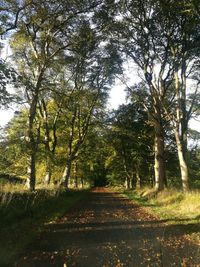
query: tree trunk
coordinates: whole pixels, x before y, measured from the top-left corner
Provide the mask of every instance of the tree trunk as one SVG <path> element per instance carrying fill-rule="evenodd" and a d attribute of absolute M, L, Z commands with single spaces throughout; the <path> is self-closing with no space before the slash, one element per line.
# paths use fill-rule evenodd
<path fill-rule="evenodd" d="M 30 102 L 29 114 L 28 121 L 28 129 L 26 137 L 28 144 L 29 153 L 28 172 L 27 184 L 28 188 L 32 191 L 35 190 L 36 176 L 36 172 L 35 168 L 36 162 L 36 155 L 38 143 L 38 136 L 35 136 L 34 129 L 34 122 L 36 117 L 36 113 L 38 101 L 39 93 L 44 72 L 44 69 L 43 69 L 39 71 L 41 72 L 36 74 L 38 75 L 38 76 L 34 90 L 34 93 Z"/>
<path fill-rule="evenodd" d="M 186 162 L 187 162 L 187 143 L 188 125 L 188 120 L 189 120 L 188 116 L 190 116 L 189 111 L 187 114 L 186 105 L 187 99 L 186 93 L 187 83 L 187 79 L 186 75 L 187 67 L 185 59 L 184 58 L 182 62 L 181 73 L 181 78 L 182 84 L 181 88 L 179 82 L 178 85 L 180 91 L 181 89 L 181 101 L 178 101 L 179 105 L 180 103 L 181 113 L 181 118 L 180 122 L 181 130 L 181 138 L 183 149 L 183 155 Z"/>
<path fill-rule="evenodd" d="M 69 185 L 69 181 L 71 173 L 71 162 L 72 164 L 71 160 L 67 160 L 65 169 L 64 170 L 62 178 L 62 183 L 67 189 Z"/>
<path fill-rule="evenodd" d="M 74 186 L 77 190 L 78 188 L 78 179 L 77 174 L 74 178 Z"/>
<path fill-rule="evenodd" d="M 123 159 L 122 157 L 124 170 L 126 176 L 125 181 L 125 185 L 126 189 L 130 189 L 131 187 L 131 182 L 132 178 L 129 172 L 128 167 L 126 156 L 125 151 L 123 144 L 123 141 L 122 144 L 122 155 Z"/>
<path fill-rule="evenodd" d="M 182 74 L 182 87 L 180 84 L 178 75 L 178 71 L 176 69 L 175 76 L 176 98 L 177 98 L 176 117 L 175 136 L 178 154 L 179 163 L 181 174 L 181 178 L 183 191 L 188 191 L 189 189 L 189 175 L 187 161 L 187 126 L 186 105 L 186 80 L 185 75 Z"/>
<path fill-rule="evenodd" d="M 44 184 L 49 185 L 51 181 L 52 173 L 52 163 L 50 153 L 52 152 L 48 151 L 46 152 L 50 152 L 45 156 L 47 157 L 46 160 L 46 170 L 44 180 Z"/>
<path fill-rule="evenodd" d="M 137 164 L 136 169 L 136 188 L 139 189 L 141 188 L 141 180 L 139 171 L 139 167 Z"/>
<path fill-rule="evenodd" d="M 125 187 L 126 189 L 130 189 L 131 187 L 131 182 L 130 177 L 126 175 L 125 183 Z"/>
<path fill-rule="evenodd" d="M 27 173 L 28 175 L 26 183 L 27 187 L 30 191 L 34 191 L 35 189 L 36 173 L 35 162 L 36 164 L 36 152 L 34 151 L 33 150 L 29 158 L 28 163 Z"/>
<path fill-rule="evenodd" d="M 155 176 L 155 187 L 156 191 L 160 191 L 164 189 L 164 183 L 166 178 L 165 169 L 164 150 L 164 136 L 162 124 L 160 119 L 158 119 L 155 122 L 155 144 L 154 142 L 155 156 L 154 168 Z M 158 117 L 156 118 L 159 118 L 161 114 L 157 113 Z M 158 112 L 160 112 L 158 108 L 157 112 Z"/>
<path fill-rule="evenodd" d="M 184 149 L 181 142 L 179 133 L 177 129 L 176 130 L 175 134 L 177 147 L 178 155 L 179 162 L 181 174 L 182 186 L 184 192 L 188 191 L 189 189 L 189 178 L 188 167 L 186 161 L 186 159 L 184 157 Z"/>
<path fill-rule="evenodd" d="M 149 180 L 151 187 L 154 187 L 155 183 L 155 175 L 153 162 L 151 165 L 150 163 L 148 168 L 149 176 Z"/>
<path fill-rule="evenodd" d="M 46 171 L 44 179 L 44 183 L 47 185 L 49 185 L 51 181 L 52 171 L 51 173 L 51 168 L 52 167 L 48 166 L 46 167 Z"/>
<path fill-rule="evenodd" d="M 36 154 L 37 146 L 36 141 L 34 135 L 33 128 L 35 113 L 35 109 L 33 112 L 31 108 L 28 123 L 28 131 L 27 135 L 28 147 L 29 155 L 28 159 L 27 174 L 28 175 L 26 185 L 27 183 L 27 186 L 30 191 L 34 191 L 35 190 L 36 176 L 36 166 L 35 168 L 36 162 Z M 34 101 L 33 104 L 34 106 Z"/>
<path fill-rule="evenodd" d="M 50 144 L 51 140 L 50 135 L 49 125 L 47 108 L 46 103 L 44 99 L 42 99 L 41 102 L 40 106 L 40 110 L 41 116 L 43 120 L 44 134 L 44 141 L 46 153 L 46 171 L 44 179 L 44 183 L 47 185 L 49 185 L 51 181 L 52 171 L 52 158 L 53 158 L 56 145 L 56 127 L 57 113 L 56 116 L 56 121 L 54 118 L 53 129 L 53 147 L 51 151 Z"/>
<path fill-rule="evenodd" d="M 81 187 L 83 190 L 84 186 L 84 180 L 81 176 Z"/>
<path fill-rule="evenodd" d="M 78 167 L 77 162 L 75 162 L 74 167 L 74 186 L 77 190 L 78 186 L 78 180 L 77 171 Z"/>

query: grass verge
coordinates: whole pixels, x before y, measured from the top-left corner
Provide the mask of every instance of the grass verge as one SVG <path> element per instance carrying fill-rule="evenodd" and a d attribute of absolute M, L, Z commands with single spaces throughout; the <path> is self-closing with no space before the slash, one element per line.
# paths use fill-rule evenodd
<path fill-rule="evenodd" d="M 24 249 L 28 243 L 30 243 L 40 232 L 43 228 L 44 224 L 57 219 L 63 215 L 77 201 L 85 196 L 88 191 L 84 190 L 82 191 L 68 190 L 70 191 L 62 190 L 46 190 L 42 189 L 32 193 L 26 191 L 13 193 L 3 192 L 0 195 L 0 266 L 11 266 L 14 260 Z"/>
<path fill-rule="evenodd" d="M 123 192 L 128 198 L 141 205 L 144 206 L 147 211 L 156 215 L 162 220 L 163 220 L 170 224 L 177 225 L 188 225 L 189 234 L 186 234 L 185 237 L 198 244 L 200 244 L 200 195 L 199 191 L 188 192 L 186 193 L 172 189 L 167 189 L 157 194 L 152 194 L 152 189 L 139 189 L 141 190 L 133 191 L 127 190 Z"/>

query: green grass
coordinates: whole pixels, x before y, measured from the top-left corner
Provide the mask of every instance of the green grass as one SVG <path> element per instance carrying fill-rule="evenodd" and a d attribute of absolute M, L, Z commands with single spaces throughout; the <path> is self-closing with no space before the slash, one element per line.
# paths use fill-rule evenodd
<path fill-rule="evenodd" d="M 124 191 L 124 194 L 130 199 L 144 206 L 147 211 L 156 215 L 161 219 L 166 220 L 167 223 L 176 225 L 179 224 L 184 224 L 190 226 L 188 227 L 193 227 L 194 231 L 189 234 L 187 238 L 191 239 L 200 244 L 200 191 L 193 191 L 185 193 L 172 189 L 167 189 L 157 194 L 153 194 L 153 190 L 145 188 L 140 190 L 134 191 Z"/>
<path fill-rule="evenodd" d="M 31 193 L 18 186 L 18 190 L 10 192 L 6 190 L 0 192 L 0 266 L 10 266 L 18 254 L 22 252 L 28 243 L 30 243 L 41 231 L 46 223 L 56 220 L 60 217 L 77 201 L 86 195 L 87 191 L 67 190 L 69 191 L 58 189 L 41 189 Z"/>

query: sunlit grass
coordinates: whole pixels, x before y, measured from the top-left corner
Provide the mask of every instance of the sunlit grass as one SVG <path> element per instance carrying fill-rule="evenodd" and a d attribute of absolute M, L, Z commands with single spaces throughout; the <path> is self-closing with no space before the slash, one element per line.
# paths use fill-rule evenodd
<path fill-rule="evenodd" d="M 159 218 L 167 221 L 167 223 L 173 224 L 177 224 L 194 225 L 194 227 L 199 228 L 195 232 L 188 237 L 191 238 L 200 243 L 200 234 L 199 230 L 200 220 L 200 191 L 193 191 L 184 193 L 184 192 L 173 189 L 166 189 L 161 192 L 154 194 L 152 189 L 147 188 L 143 188 L 136 191 L 126 191 L 124 192 L 129 198 L 138 203 L 142 205 L 150 212 L 156 214 Z"/>
<path fill-rule="evenodd" d="M 3 193 L 9 192 L 10 193 L 15 192 L 19 192 L 28 191 L 25 185 L 25 184 L 16 183 L 12 183 L 6 182 L 8 183 L 0 183 L 0 192 Z"/>
<path fill-rule="evenodd" d="M 145 197 L 145 195 L 144 190 L 142 194 L 141 195 L 141 190 L 137 191 L 137 193 L 140 197 L 145 199 L 148 203 L 155 207 L 155 210 L 162 214 L 164 217 L 169 218 L 188 218 L 193 219 L 198 218 L 199 215 L 200 217 L 200 192 L 196 191 L 193 191 L 184 193 L 180 191 L 173 189 L 165 189 L 152 197 L 148 198 Z"/>

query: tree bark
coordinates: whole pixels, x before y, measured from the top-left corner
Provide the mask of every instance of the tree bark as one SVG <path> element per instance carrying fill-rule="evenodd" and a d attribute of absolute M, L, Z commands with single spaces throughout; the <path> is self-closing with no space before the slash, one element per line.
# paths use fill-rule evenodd
<path fill-rule="evenodd" d="M 39 90 L 40 90 L 44 72 L 44 68 L 42 68 L 39 73 L 38 71 L 37 74 L 37 79 L 32 98 L 29 97 L 30 104 L 28 122 L 28 129 L 26 139 L 27 137 L 29 153 L 28 168 L 28 173 L 27 184 L 28 188 L 32 191 L 35 190 L 36 176 L 36 172 L 35 168 L 36 162 L 36 155 L 38 143 L 38 136 L 35 136 L 34 131 L 34 124 L 36 116 L 36 113 L 39 95 Z"/>
<path fill-rule="evenodd" d="M 82 176 L 81 178 L 81 187 L 83 190 L 84 186 L 84 180 Z"/>
<path fill-rule="evenodd" d="M 126 176 L 125 183 L 125 187 L 126 189 L 130 189 L 131 187 L 131 181 L 129 176 L 127 174 Z"/>
<path fill-rule="evenodd" d="M 36 152 L 37 151 L 33 150 L 29 158 L 28 163 L 27 173 L 28 175 L 26 182 L 27 187 L 30 191 L 34 191 L 35 190 L 36 174 L 36 170 L 35 166 L 36 160 Z"/>
<path fill-rule="evenodd" d="M 139 167 L 140 166 L 136 165 L 136 188 L 139 189 L 141 188 L 141 180 L 139 171 Z"/>
<path fill-rule="evenodd" d="M 62 179 L 62 183 L 67 189 L 69 186 L 69 181 L 71 173 L 71 167 L 72 163 L 71 160 L 67 160 L 66 163 L 66 164 L 63 174 Z"/>
<path fill-rule="evenodd" d="M 51 157 L 53 153 L 52 152 L 50 148 L 50 133 L 49 129 L 48 114 L 46 104 L 43 98 L 41 101 L 41 103 L 40 110 L 43 121 L 44 133 L 44 141 L 46 153 L 46 171 L 44 179 L 44 183 L 47 185 L 49 185 L 50 184 L 52 171 L 51 170 Z"/>
<path fill-rule="evenodd" d="M 77 190 L 78 188 L 78 179 L 77 174 L 74 178 L 74 186 Z"/>
<path fill-rule="evenodd" d="M 30 110 L 28 122 L 28 131 L 27 135 L 28 147 L 29 155 L 28 159 L 27 176 L 28 174 L 27 181 L 27 186 L 30 191 L 34 191 L 35 190 L 36 174 L 35 166 L 36 164 L 36 150 L 37 150 L 35 137 L 34 136 L 34 129 L 33 131 L 34 125 L 34 120 L 36 112 L 36 104 L 37 100 L 35 98 L 34 101 L 32 103 Z"/>
<path fill-rule="evenodd" d="M 177 98 L 176 116 L 175 129 L 175 136 L 177 148 L 179 163 L 181 174 L 182 187 L 183 191 L 188 191 L 189 189 L 189 174 L 187 160 L 187 128 L 188 121 L 187 123 L 186 106 L 186 79 L 182 72 L 182 87 L 180 84 L 178 74 L 178 70 L 176 70 L 175 75 L 176 99 Z"/>
<path fill-rule="evenodd" d="M 157 107 L 159 106 L 155 106 L 156 110 L 155 116 L 156 114 L 155 121 L 155 138 L 154 142 L 155 156 L 154 168 L 155 176 L 155 187 L 156 191 L 160 191 L 164 189 L 164 183 L 166 179 L 165 167 L 164 150 L 164 133 L 161 118 L 161 113 L 159 108 Z"/>
<path fill-rule="evenodd" d="M 74 186 L 77 190 L 78 186 L 78 178 L 77 173 L 78 167 L 77 162 L 75 162 L 74 167 Z"/>
<path fill-rule="evenodd" d="M 183 191 L 188 191 L 189 189 L 189 180 L 188 167 L 186 161 L 184 157 L 183 148 L 182 142 L 181 142 L 178 130 L 176 130 L 175 134 L 177 147 L 179 163 L 180 167 L 181 174 L 182 184 Z"/>
<path fill-rule="evenodd" d="M 46 171 L 44 179 L 44 183 L 47 185 L 49 185 L 51 181 L 52 174 L 51 165 L 50 159 L 48 157 L 47 162 Z"/>
<path fill-rule="evenodd" d="M 132 185 L 131 186 L 132 179 L 131 174 L 130 176 L 129 172 L 127 168 L 127 166 L 124 159 L 124 169 L 126 177 L 125 180 L 125 185 L 126 189 L 131 189 Z"/>

